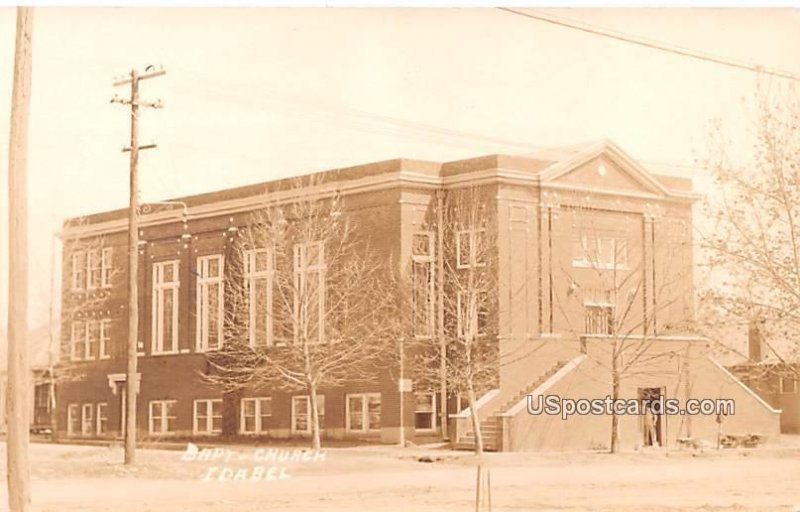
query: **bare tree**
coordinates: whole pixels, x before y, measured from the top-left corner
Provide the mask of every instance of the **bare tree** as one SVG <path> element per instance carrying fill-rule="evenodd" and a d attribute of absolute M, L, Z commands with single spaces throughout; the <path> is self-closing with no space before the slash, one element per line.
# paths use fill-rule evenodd
<path fill-rule="evenodd" d="M 450 192 L 442 203 L 443 213 L 437 216 L 443 224 L 438 231 L 442 237 L 441 246 L 444 253 L 441 281 L 442 306 L 444 319 L 445 375 L 447 389 L 467 398 L 475 441 L 475 452 L 480 455 L 484 449 L 477 403 L 478 395 L 497 386 L 501 360 L 498 342 L 499 323 L 497 285 L 497 258 L 496 216 L 487 190 L 472 187 Z M 441 357 L 439 345 L 432 336 L 420 336 L 420 325 L 432 317 L 435 295 L 427 290 L 432 282 L 429 275 L 412 264 L 406 276 L 407 305 L 401 309 L 410 312 L 411 329 L 409 366 L 418 388 L 435 390 L 439 386 Z"/>
<path fill-rule="evenodd" d="M 386 361 L 387 346 L 390 342 L 394 296 L 385 288 L 392 265 L 373 250 L 363 232 L 358 231 L 339 194 L 312 196 L 324 183 L 314 179 L 298 179 L 291 185 L 296 197 L 285 203 L 266 202 L 261 209 L 253 212 L 247 225 L 239 229 L 238 238 L 228 259 L 225 282 L 225 348 L 208 354 L 213 370 L 206 378 L 228 390 L 265 386 L 275 387 L 288 391 L 306 391 L 309 397 L 312 447 L 317 450 L 321 446 L 320 429 L 319 390 L 350 382 L 375 380 L 382 362 Z"/>
<path fill-rule="evenodd" d="M 730 143 L 720 122 L 714 122 L 710 136 L 707 166 L 713 173 L 719 192 L 706 203 L 706 213 L 712 224 L 702 238 L 702 245 L 709 257 L 709 264 L 714 270 L 714 287 L 705 293 L 725 322 L 737 321 L 744 326 L 754 323 L 759 326 L 773 361 L 782 364 L 762 365 L 764 372 L 779 372 L 778 376 L 797 378 L 800 374 L 797 365 L 786 364 L 800 355 L 800 237 L 800 132 L 797 128 L 800 121 L 800 95 L 791 89 L 758 92 L 752 130 L 755 142 L 746 154 Z"/>

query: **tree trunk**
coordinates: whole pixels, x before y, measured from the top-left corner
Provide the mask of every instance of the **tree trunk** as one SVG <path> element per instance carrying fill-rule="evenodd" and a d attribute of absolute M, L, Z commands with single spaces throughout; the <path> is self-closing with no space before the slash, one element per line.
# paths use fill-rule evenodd
<path fill-rule="evenodd" d="M 312 384 L 309 388 L 310 392 L 311 419 L 312 441 L 312 449 L 316 451 L 321 450 L 321 442 L 320 429 L 319 414 L 317 400 L 317 392 L 316 385 Z"/>
<path fill-rule="evenodd" d="M 620 440 L 619 427 L 619 417 L 616 413 L 616 408 L 612 406 L 611 442 L 610 440 L 610 453 L 618 453 Z M 620 376 L 617 367 L 616 355 L 614 356 L 612 366 L 612 398 L 614 404 L 620 398 Z"/>
<path fill-rule="evenodd" d="M 483 454 L 483 445 L 482 434 L 476 404 L 476 400 L 474 387 L 471 381 L 468 384 L 468 398 L 470 406 L 470 415 L 473 428 L 475 443 L 475 454 L 479 456 Z"/>

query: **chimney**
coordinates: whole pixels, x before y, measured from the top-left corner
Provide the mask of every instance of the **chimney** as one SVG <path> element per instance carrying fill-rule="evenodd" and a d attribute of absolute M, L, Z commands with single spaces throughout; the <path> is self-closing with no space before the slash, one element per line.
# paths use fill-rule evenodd
<path fill-rule="evenodd" d="M 749 324 L 748 335 L 749 361 L 755 363 L 761 362 L 765 355 L 765 346 L 761 329 L 761 325 L 764 322 L 760 320 L 751 320 Z"/>

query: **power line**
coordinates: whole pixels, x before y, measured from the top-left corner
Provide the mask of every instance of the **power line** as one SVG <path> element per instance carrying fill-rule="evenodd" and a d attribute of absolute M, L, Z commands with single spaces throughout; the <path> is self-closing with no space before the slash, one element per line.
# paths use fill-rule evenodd
<path fill-rule="evenodd" d="M 800 81 L 800 77 L 792 73 L 780 70 L 767 68 L 763 66 L 716 55 L 663 42 L 646 39 L 642 37 L 611 30 L 570 19 L 539 12 L 522 11 L 511 8 L 497 7 L 497 9 L 516 15 L 604 37 L 657 50 L 705 61 L 734 68 L 778 77 L 796 81 Z"/>
<path fill-rule="evenodd" d="M 567 155 L 571 152 L 563 148 L 541 146 L 521 141 L 489 136 L 442 127 L 410 120 L 322 102 L 313 102 L 273 90 L 260 90 L 267 100 L 272 100 L 279 108 L 289 110 L 300 116 L 309 116 L 343 118 L 350 128 L 372 134 L 380 133 L 422 140 L 428 143 L 458 147 L 473 147 L 463 144 L 464 141 L 478 142 L 484 144 L 501 145 L 535 153 L 539 151 Z M 203 89 L 223 100 L 238 103 L 252 109 L 254 96 L 246 100 L 221 88 L 194 84 L 197 89 Z M 674 168 L 690 169 L 706 174 L 708 170 L 701 166 L 668 161 L 641 159 L 636 158 L 637 162 L 646 165 Z M 430 137 L 439 138 L 438 142 Z"/>

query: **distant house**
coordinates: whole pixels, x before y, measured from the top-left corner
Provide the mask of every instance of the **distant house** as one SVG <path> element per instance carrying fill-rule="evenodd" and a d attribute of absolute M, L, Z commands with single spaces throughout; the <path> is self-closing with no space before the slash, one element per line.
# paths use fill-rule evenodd
<path fill-rule="evenodd" d="M 57 360 L 50 358 L 57 356 L 50 351 L 51 342 L 49 330 L 46 326 L 31 330 L 29 336 L 29 342 L 31 346 L 31 405 L 30 430 L 35 433 L 40 432 L 44 434 L 53 430 L 53 419 L 55 392 L 55 383 L 52 372 Z M 4 333 L 0 333 L 1 346 L 3 353 L 0 357 L 0 432 L 7 432 L 8 373 L 6 362 L 7 341 Z"/>
<path fill-rule="evenodd" d="M 773 354 L 769 354 L 759 325 L 754 322 L 749 326 L 748 341 L 749 358 L 747 362 L 737 364 L 730 367 L 731 371 L 756 392 L 773 407 L 781 410 L 780 432 L 800 434 L 800 362 L 794 361 L 777 361 Z"/>
<path fill-rule="evenodd" d="M 630 305 L 629 346 L 648 346 L 647 365 L 625 378 L 620 396 L 632 401 L 661 398 L 734 398 L 737 410 L 724 426 L 734 432 L 759 433 L 773 440 L 778 434 L 778 413 L 710 357 L 708 341 L 680 330 L 693 309 L 692 180 L 653 174 L 611 142 L 603 141 L 530 156 L 490 155 L 446 163 L 399 159 L 322 172 L 322 185 L 288 191 L 286 179 L 182 198 L 187 210 L 164 207 L 142 215 L 139 254 L 139 362 L 137 427 L 142 437 L 169 438 L 234 434 L 288 438 L 309 435 L 309 397 L 279 389 L 247 389 L 235 396 L 204 383 L 200 374 L 207 371 L 207 352 L 219 349 L 226 299 L 221 287 L 234 234 L 246 229 L 254 211 L 268 204 L 340 194 L 344 199 L 344 214 L 381 250 L 383 259 L 414 268 L 416 284 L 412 307 L 420 338 L 436 344 L 437 321 L 457 334 L 493 322 L 498 350 L 512 362 L 496 369 L 498 388 L 481 391 L 478 413 L 488 449 L 508 451 L 535 450 L 579 450 L 608 445 L 610 421 L 608 415 L 534 416 L 525 412 L 526 395 L 556 394 L 569 399 L 604 398 L 611 389 L 608 357 L 614 318 L 620 316 L 607 281 L 630 283 L 619 295 L 637 297 Z M 127 211 L 119 210 L 65 222 L 63 237 L 88 248 L 64 254 L 63 312 L 84 301 L 93 302 L 77 316 L 62 317 L 62 354 L 85 378 L 58 384 L 58 432 L 60 436 L 113 438 L 122 435 L 128 337 L 126 309 Z M 451 422 L 450 436 L 457 446 L 470 447 L 470 420 L 452 389 L 442 415 L 440 393 L 417 384 L 401 393 L 390 369 L 377 371 L 375 384 L 356 382 L 321 391 L 324 436 L 334 438 L 397 442 L 401 426 L 411 439 L 440 435 L 443 422 Z M 496 233 L 497 277 L 492 289 L 498 303 L 498 317 L 467 325 L 462 319 L 467 304 L 441 321 L 438 296 L 459 303 L 460 291 L 437 284 L 437 258 L 460 270 L 482 265 L 472 257 L 481 229 L 457 231 L 447 245 L 439 242 L 435 211 L 438 197 L 451 197 L 467 187 L 478 188 L 486 202 L 487 222 Z M 648 444 L 674 445 L 679 437 L 716 438 L 719 426 L 709 414 L 688 419 L 658 416 L 654 428 L 645 428 L 643 416 L 625 416 L 620 424 L 622 446 L 628 449 Z M 247 276 L 254 288 L 271 289 L 271 272 L 295 272 L 299 279 L 312 275 L 324 291 L 324 261 L 306 265 L 301 246 L 293 263 L 263 258 L 263 266 Z M 250 319 L 269 315 L 252 300 Z M 270 247 L 252 249 L 268 255 Z M 314 252 L 324 259 L 324 247 Z M 629 363 L 639 357 L 629 352 Z"/>

